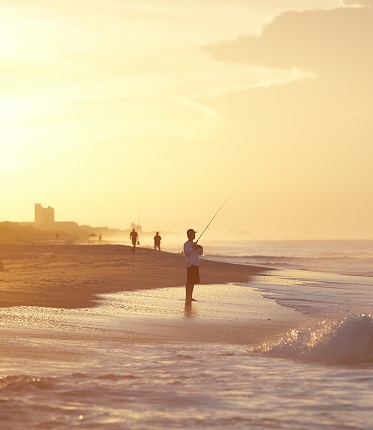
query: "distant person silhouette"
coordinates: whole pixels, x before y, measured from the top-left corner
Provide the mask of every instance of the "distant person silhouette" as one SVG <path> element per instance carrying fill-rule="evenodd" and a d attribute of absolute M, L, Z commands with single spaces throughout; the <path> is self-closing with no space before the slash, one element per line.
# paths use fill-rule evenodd
<path fill-rule="evenodd" d="M 139 245 L 138 238 L 138 234 L 134 227 L 132 231 L 130 234 L 130 238 L 132 242 L 133 247 L 133 251 L 138 243 Z"/>
<path fill-rule="evenodd" d="M 194 284 L 195 285 L 200 283 L 199 268 L 199 256 L 203 254 L 203 247 L 194 242 L 196 230 L 195 232 L 194 229 L 188 229 L 187 234 L 188 240 L 184 243 L 184 247 L 183 252 L 186 258 L 187 275 L 186 290 L 186 302 L 189 303 L 196 300 L 193 297 Z"/>
<path fill-rule="evenodd" d="M 159 236 L 159 232 L 156 232 L 156 235 L 154 237 L 154 247 L 155 251 L 157 248 L 160 252 L 161 248 L 160 250 L 161 239 L 162 239 L 160 235 Z"/>

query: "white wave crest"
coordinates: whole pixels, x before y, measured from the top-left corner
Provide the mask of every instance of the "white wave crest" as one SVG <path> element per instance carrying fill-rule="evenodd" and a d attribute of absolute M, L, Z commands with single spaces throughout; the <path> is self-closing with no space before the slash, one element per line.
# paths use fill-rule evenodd
<path fill-rule="evenodd" d="M 320 323 L 315 327 L 311 328 L 294 329 L 289 332 L 277 342 L 264 344 L 258 347 L 255 351 L 264 353 L 269 356 L 289 358 L 297 360 L 317 362 L 333 364 L 344 364 L 355 365 L 373 363 L 373 315 L 362 314 L 357 316 L 347 317 L 339 321 L 324 321 Z"/>

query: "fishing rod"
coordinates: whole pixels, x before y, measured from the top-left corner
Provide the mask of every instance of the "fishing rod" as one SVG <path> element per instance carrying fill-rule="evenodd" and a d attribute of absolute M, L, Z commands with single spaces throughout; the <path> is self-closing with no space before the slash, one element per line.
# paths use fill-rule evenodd
<path fill-rule="evenodd" d="M 224 202 L 220 207 L 218 210 L 207 225 L 200 235 L 195 243 L 197 244 L 200 239 L 207 229 L 223 207 L 233 195 L 237 190 L 238 189 L 235 189 Z"/>
<path fill-rule="evenodd" d="M 138 233 L 140 222 L 140 220 L 142 212 L 144 201 L 143 201 L 141 206 L 139 215 L 138 220 L 136 231 Z M 137 244 L 138 246 L 140 243 L 138 239 Z"/>
<path fill-rule="evenodd" d="M 132 250 L 132 266 L 133 268 L 134 261 L 134 257 L 136 250 L 136 245 L 139 245 L 140 243 L 138 233 L 140 222 L 140 220 L 142 212 L 144 201 L 143 199 L 143 201 L 140 210 L 139 216 L 138 219 L 136 231 L 137 235 L 136 242 L 133 247 Z"/>

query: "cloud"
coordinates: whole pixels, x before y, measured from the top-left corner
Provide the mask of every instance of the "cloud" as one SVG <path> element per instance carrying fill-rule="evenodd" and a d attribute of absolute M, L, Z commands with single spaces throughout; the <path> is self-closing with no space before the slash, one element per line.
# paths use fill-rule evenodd
<path fill-rule="evenodd" d="M 341 0 L 341 3 L 348 6 L 351 5 L 359 5 L 368 6 L 372 7 L 373 5 L 373 0 Z"/>
<path fill-rule="evenodd" d="M 314 74 L 314 78 L 282 85 L 281 87 L 258 90 L 242 93 L 239 101 L 241 110 L 243 104 L 255 117 L 259 117 L 262 122 L 266 120 L 265 116 L 272 113 L 275 118 L 282 118 L 287 115 L 298 119 L 303 123 L 317 117 L 323 112 L 330 118 L 335 114 L 367 113 L 373 111 L 373 102 L 371 96 L 371 89 L 373 85 L 373 58 L 371 54 L 373 50 L 373 9 L 365 8 L 340 8 L 331 10 L 297 11 L 290 11 L 282 14 L 265 26 L 260 36 L 244 35 L 235 40 L 207 46 L 206 48 L 214 59 L 225 62 L 284 69 L 289 70 L 295 67 Z M 259 116 L 262 107 L 263 117 Z"/>
<path fill-rule="evenodd" d="M 287 69 L 297 67 L 313 74 L 306 79 L 300 79 L 275 85 L 252 88 L 225 94 L 210 101 L 210 106 L 215 109 L 225 123 L 226 135 L 229 140 L 231 152 L 235 155 L 234 170 L 256 178 L 258 189 L 270 190 L 268 196 L 291 196 L 292 204 L 301 201 L 312 206 L 310 224 L 324 217 L 347 218 L 348 207 L 343 214 L 335 208 L 344 206 L 348 200 L 356 203 L 355 211 L 367 220 L 373 209 L 365 198 L 372 182 L 371 160 L 373 156 L 373 125 L 372 121 L 373 101 L 371 96 L 373 85 L 372 54 L 373 45 L 372 11 L 367 8 L 343 8 L 320 11 L 286 12 L 277 17 L 256 37 L 244 35 L 237 39 L 206 47 L 214 59 L 223 62 Z M 326 215 L 317 212 L 327 204 L 331 211 Z M 331 208 L 335 202 L 334 213 Z"/>
<path fill-rule="evenodd" d="M 275 18 L 274 21 L 264 27 L 261 36 L 242 36 L 236 40 L 207 46 L 207 49 L 216 60 L 234 62 L 278 68 L 300 67 L 326 73 L 333 71 L 341 65 L 351 65 L 357 69 L 363 66 L 372 69 L 373 63 L 371 53 L 373 42 L 373 11 L 365 8 L 352 9 L 348 7 L 323 11 L 319 10 L 298 12 L 294 11 L 286 12 Z"/>

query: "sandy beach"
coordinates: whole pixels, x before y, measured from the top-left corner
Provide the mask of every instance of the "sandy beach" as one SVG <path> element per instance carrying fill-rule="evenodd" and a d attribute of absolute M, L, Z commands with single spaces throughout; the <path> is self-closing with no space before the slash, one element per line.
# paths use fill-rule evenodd
<path fill-rule="evenodd" d="M 278 305 L 275 301 L 263 298 L 263 294 L 247 287 L 239 287 L 239 283 L 248 283 L 253 276 L 265 273 L 265 268 L 202 260 L 200 269 L 202 285 L 196 286 L 195 297 L 199 300 L 190 307 L 185 307 L 185 258 L 181 254 L 155 251 L 147 248 L 137 248 L 134 256 L 131 247 L 119 245 L 78 245 L 50 244 L 20 245 L 0 245 L 0 254 L 5 269 L 0 274 L 0 301 L 3 338 L 12 338 L 16 332 L 18 338 L 33 336 L 82 339 L 91 337 L 90 331 L 83 331 L 83 326 L 99 320 L 95 315 L 96 306 L 110 314 L 121 314 L 120 327 L 97 327 L 102 336 L 133 341 L 192 341 L 254 344 L 281 333 L 300 319 L 298 313 Z M 61 330 L 61 311 L 68 320 Z M 13 343 L 11 349 L 24 348 L 21 341 L 18 346 Z M 21 316 L 16 316 L 14 309 L 22 309 Z M 79 320 L 82 316 L 86 319 L 84 324 Z M 45 320 L 54 321 L 46 326 Z M 239 304 L 245 304 L 244 308 L 240 309 Z"/>
<path fill-rule="evenodd" d="M 131 247 L 119 245 L 74 245 L 52 244 L 17 245 L 0 245 L 0 259 L 4 265 L 4 269 L 0 274 L 0 307 L 29 306 L 74 309 L 96 306 L 97 294 L 160 288 L 184 286 L 185 278 L 185 257 L 180 254 L 156 251 L 145 248 L 137 248 L 134 256 Z M 230 282 L 244 282 L 251 276 L 261 272 L 263 268 L 235 265 L 201 260 L 201 284 L 216 284 Z"/>

